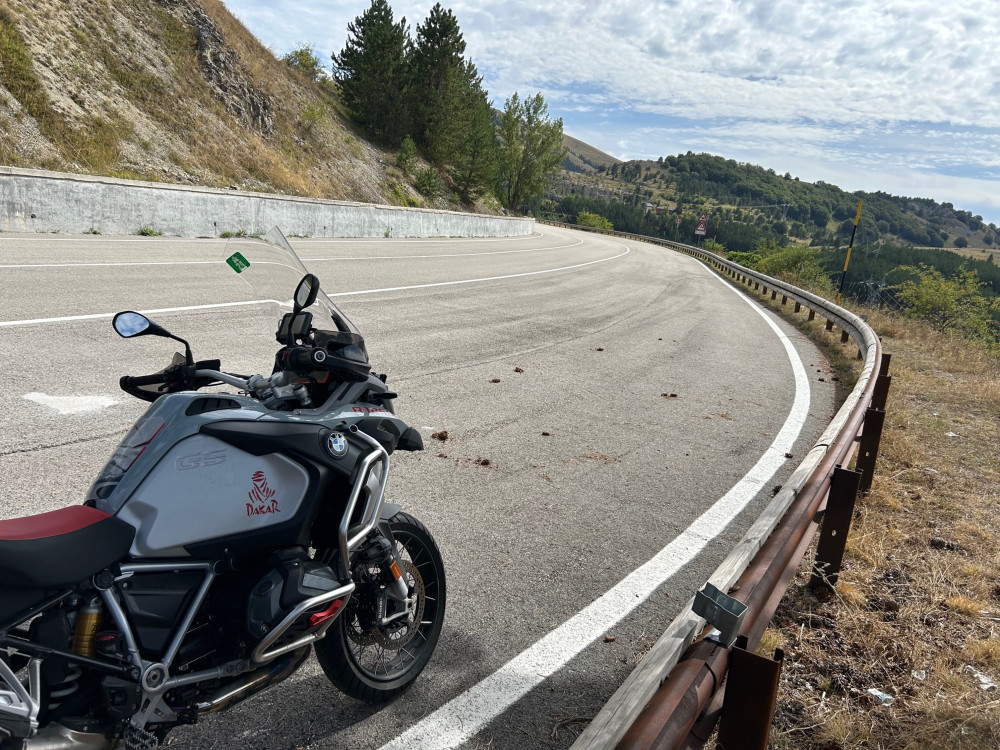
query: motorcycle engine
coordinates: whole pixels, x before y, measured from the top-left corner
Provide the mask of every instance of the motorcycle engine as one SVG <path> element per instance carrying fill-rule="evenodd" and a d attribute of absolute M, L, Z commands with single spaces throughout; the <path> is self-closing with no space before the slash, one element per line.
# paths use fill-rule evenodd
<path fill-rule="evenodd" d="M 311 560 L 302 548 L 278 551 L 273 556 L 273 566 L 253 587 L 248 598 L 246 621 L 247 632 L 256 640 L 260 640 L 278 626 L 294 607 L 310 599 L 331 591 L 341 586 L 333 570 L 325 564 Z M 288 629 L 298 635 L 302 629 L 298 620 Z"/>

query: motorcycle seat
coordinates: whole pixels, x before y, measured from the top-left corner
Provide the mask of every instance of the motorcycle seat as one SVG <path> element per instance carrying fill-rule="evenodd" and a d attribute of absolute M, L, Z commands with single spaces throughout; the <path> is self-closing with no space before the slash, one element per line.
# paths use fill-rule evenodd
<path fill-rule="evenodd" d="M 126 556 L 133 542 L 135 530 L 131 525 L 97 509 L 80 505 L 16 519 L 0 521 L 0 587 L 52 589 L 80 582 Z"/>

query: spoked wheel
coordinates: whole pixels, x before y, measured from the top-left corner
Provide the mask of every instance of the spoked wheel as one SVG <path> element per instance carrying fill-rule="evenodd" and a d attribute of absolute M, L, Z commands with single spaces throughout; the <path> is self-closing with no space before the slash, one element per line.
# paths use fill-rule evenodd
<path fill-rule="evenodd" d="M 369 702 L 386 701 L 403 691 L 422 671 L 432 654 L 440 634 L 445 609 L 446 591 L 444 568 L 439 551 L 429 531 L 416 518 L 401 512 L 392 517 L 389 523 L 402 564 L 402 574 L 410 589 L 410 603 L 402 604 L 388 597 L 381 581 L 381 572 L 377 566 L 357 565 L 353 572 L 357 587 L 345 610 L 327 636 L 316 643 L 315 650 L 319 661 L 328 678 L 341 690 L 352 697 Z"/>

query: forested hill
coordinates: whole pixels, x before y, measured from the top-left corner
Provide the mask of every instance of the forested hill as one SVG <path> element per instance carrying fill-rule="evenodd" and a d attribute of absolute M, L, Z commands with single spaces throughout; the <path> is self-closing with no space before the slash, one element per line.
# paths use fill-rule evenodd
<path fill-rule="evenodd" d="M 712 155 L 689 153 L 646 161 L 629 161 L 565 172 L 550 194 L 548 204 L 537 207 L 570 221 L 581 209 L 603 215 L 619 228 L 686 241 L 695 240 L 694 231 L 700 213 L 707 213 L 709 235 L 733 250 L 748 251 L 761 239 L 829 247 L 846 245 L 850 237 L 859 199 L 863 204 L 855 245 L 868 246 L 882 242 L 905 246 L 955 249 L 985 258 L 1000 240 L 996 225 L 983 223 L 982 217 L 930 199 L 894 196 L 886 193 L 847 192 L 834 185 L 822 182 L 811 183 L 773 170 Z"/>

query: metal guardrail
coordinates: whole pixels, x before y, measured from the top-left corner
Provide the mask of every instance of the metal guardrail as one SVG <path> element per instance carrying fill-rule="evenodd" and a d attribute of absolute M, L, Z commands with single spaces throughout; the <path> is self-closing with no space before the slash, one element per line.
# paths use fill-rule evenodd
<path fill-rule="evenodd" d="M 693 596 L 634 671 L 572 745 L 572 750 L 698 747 L 709 734 L 721 711 L 730 659 L 761 659 L 752 654 L 810 543 L 822 517 L 839 516 L 841 527 L 825 522 L 820 547 L 822 555 L 824 538 L 840 550 L 819 566 L 813 582 L 835 583 L 850 517 L 844 506 L 852 508 L 855 493 L 870 486 L 884 416 L 885 398 L 889 385 L 888 356 L 883 356 L 879 338 L 861 317 L 820 297 L 696 247 L 646 236 L 545 221 L 539 222 L 661 245 L 693 256 L 737 282 L 796 303 L 795 311 L 803 307 L 826 318 L 828 331 L 835 325 L 842 331 L 842 341 L 854 340 L 864 364 L 857 383 L 834 418 L 759 518 L 707 581 L 747 607 L 735 650 L 705 639 L 711 628 L 692 610 Z M 770 695 L 770 707 L 726 706 L 731 721 L 739 725 L 735 748 L 765 748 L 774 700 Z M 856 472 L 845 468 L 861 442 Z M 719 744 L 726 729 L 724 717 Z"/>

